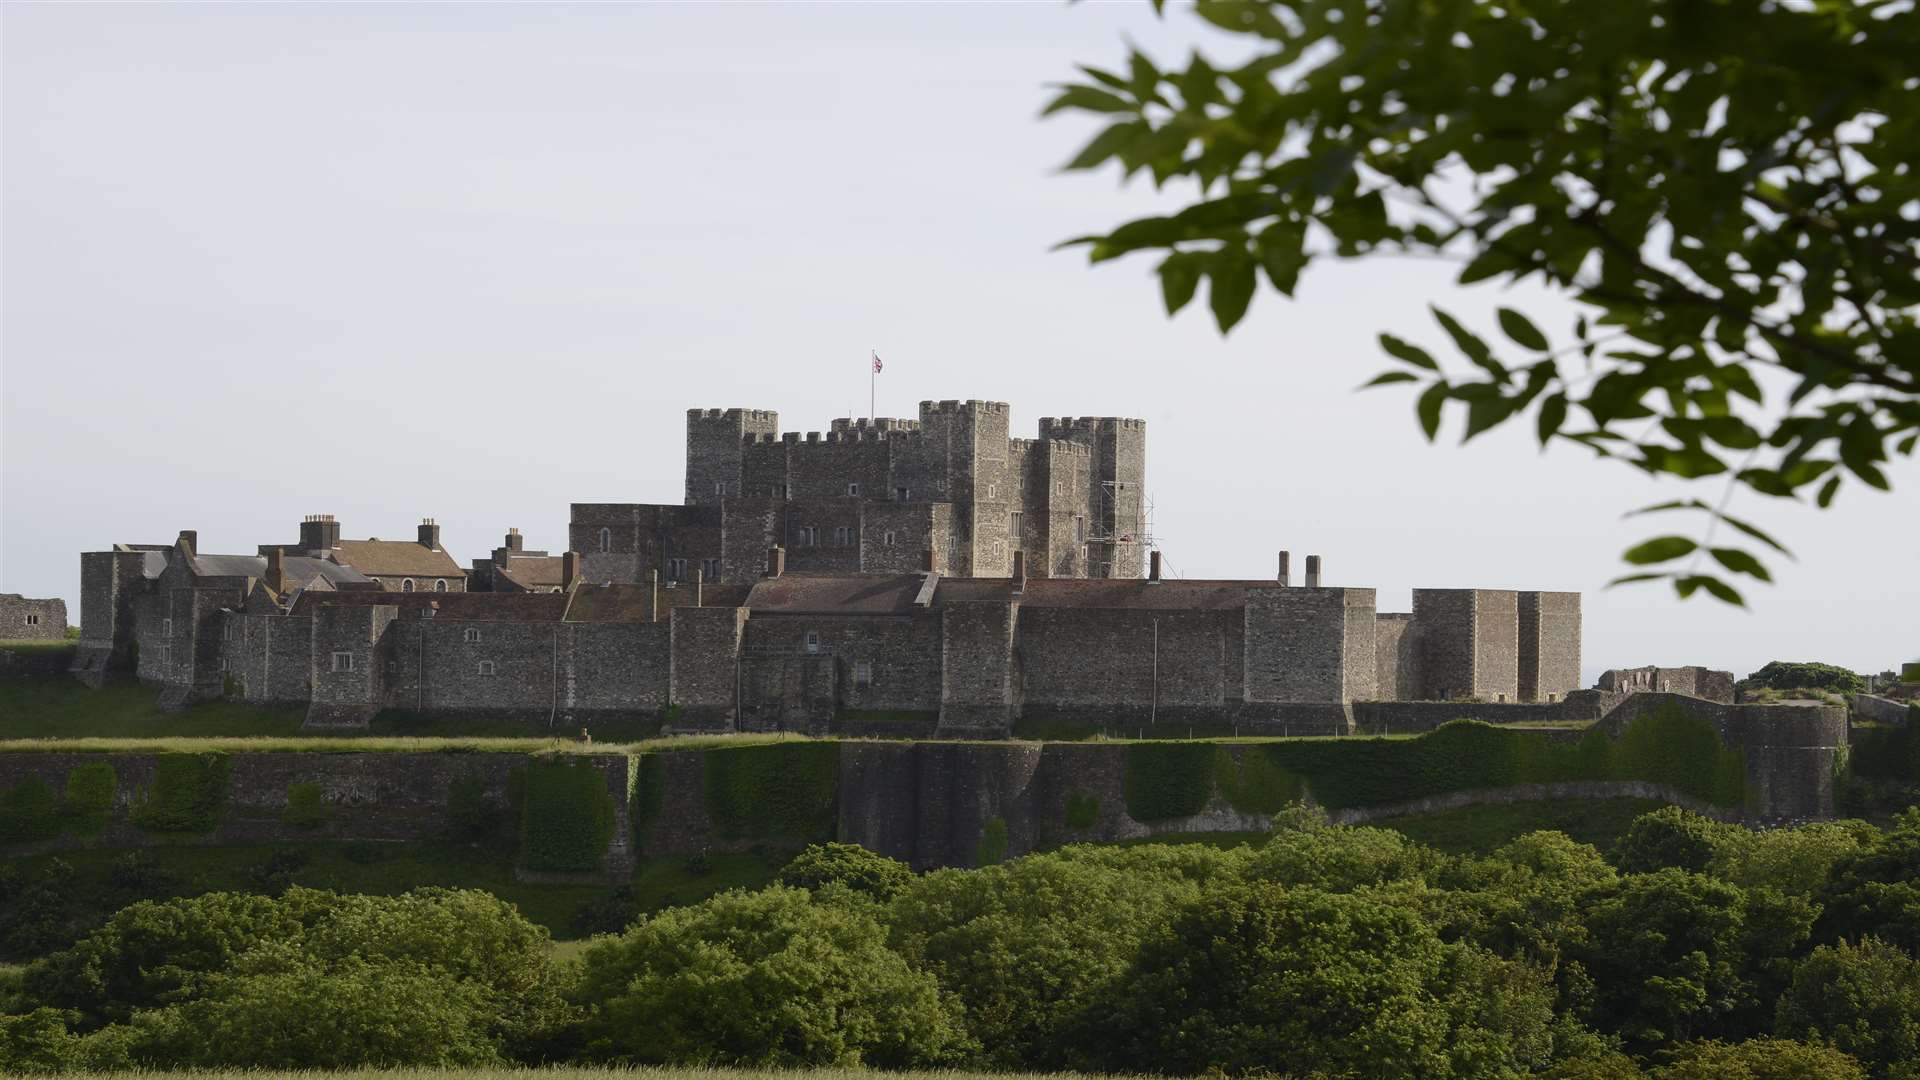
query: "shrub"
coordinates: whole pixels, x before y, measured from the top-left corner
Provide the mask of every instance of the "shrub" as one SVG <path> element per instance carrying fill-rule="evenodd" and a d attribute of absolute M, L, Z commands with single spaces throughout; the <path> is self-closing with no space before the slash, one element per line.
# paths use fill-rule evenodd
<path fill-rule="evenodd" d="M 779 884 L 814 890 L 830 883 L 841 885 L 883 903 L 890 901 L 914 881 L 913 871 L 906 863 L 880 855 L 854 844 L 826 843 L 811 845 L 784 866 L 775 879 Z"/>
<path fill-rule="evenodd" d="M 56 797 L 52 788 L 38 776 L 27 776 L 0 795 L 0 844 L 25 843 L 49 839 L 58 835 L 61 825 Z"/>
<path fill-rule="evenodd" d="M 706 810 L 722 835 L 813 842 L 831 840 L 836 826 L 839 749 L 831 742 L 711 748 L 704 752 Z"/>
<path fill-rule="evenodd" d="M 1865 691 L 1865 681 L 1859 674 L 1847 669 L 1823 663 L 1771 661 L 1741 681 L 1741 688 L 1802 689 L 1821 689 L 1844 694 L 1859 693 Z"/>
<path fill-rule="evenodd" d="M 206 832 L 216 827 L 227 800 L 230 769 L 229 758 L 223 753 L 198 754 L 161 754 L 155 760 L 154 785 L 132 812 L 132 819 L 140 828 L 162 832 Z"/>
<path fill-rule="evenodd" d="M 1833 1048 L 1771 1038 L 1762 1038 L 1735 1044 L 1713 1041 L 1697 1042 L 1675 1049 L 1669 1063 L 1650 1072 L 1651 1080 L 1866 1080 L 1866 1074 L 1852 1058 Z"/>
<path fill-rule="evenodd" d="M 504 819 L 503 809 L 498 801 L 488 796 L 486 779 L 476 773 L 468 772 L 453 779 L 448 788 L 446 816 L 448 830 L 455 839 L 474 841 L 489 839 L 498 835 Z"/>
<path fill-rule="evenodd" d="M 1920 967 L 1906 952 L 1871 937 L 1856 945 L 1845 943 L 1817 948 L 1796 970 L 1790 991 L 1780 1001 L 1774 1032 L 1780 1036 L 1826 1043 L 1844 1051 L 1882 1075 L 1905 1078 L 1920 1076 Z"/>
<path fill-rule="evenodd" d="M 615 827 L 616 808 L 602 773 L 589 763 L 537 762 L 520 769 L 520 859 L 523 866 L 544 871 L 586 871 L 598 869 Z"/>
<path fill-rule="evenodd" d="M 1304 886 L 1339 892 L 1391 882 L 1421 880 L 1426 870 L 1437 860 L 1433 853 L 1396 832 L 1382 827 L 1330 827 L 1277 831 L 1245 868 L 1248 878 L 1293 886 Z"/>
<path fill-rule="evenodd" d="M 1129 815 L 1136 821 L 1149 822 L 1190 816 L 1203 810 L 1211 795 L 1214 779 L 1216 746 L 1207 743 L 1147 742 L 1127 746 L 1124 779 L 1125 800 Z"/>
<path fill-rule="evenodd" d="M 117 773 L 112 764 L 105 762 L 96 762 L 74 766 L 66 778 L 63 809 L 70 827 L 83 835 L 99 834 L 107 824 L 117 789 Z"/>
<path fill-rule="evenodd" d="M 297 782 L 288 785 L 286 803 L 281 815 L 282 822 L 292 827 L 302 829 L 317 829 L 324 825 L 331 817 L 331 808 L 327 803 L 322 785 L 311 782 Z"/>
<path fill-rule="evenodd" d="M 1121 987 L 1094 1002 L 1084 1019 L 1076 1056 L 1101 1069 L 1190 1075 L 1216 1070 L 1231 1074 L 1266 1069 L 1289 1075 L 1327 1074 L 1393 1078 L 1457 1077 L 1512 1074 L 1544 1063 L 1552 995 L 1543 980 L 1465 946 L 1443 944 L 1415 913 L 1367 899 L 1259 883 L 1212 893 L 1181 911 L 1166 934 L 1148 944 Z"/>
<path fill-rule="evenodd" d="M 914 970 L 886 946 L 883 928 L 869 916 L 844 906 L 814 903 L 808 891 L 775 885 L 756 893 L 729 891 L 697 905 L 656 914 L 619 937 L 599 942 L 584 953 L 581 998 L 595 1010 L 589 1025 L 590 1047 L 600 1054 L 635 1062 L 763 1067 L 859 1065 L 898 1067 L 947 1061 L 965 1046 L 961 1026 L 929 975 Z"/>
<path fill-rule="evenodd" d="M 1226 801 L 1235 809 L 1244 813 L 1271 815 L 1302 798 L 1304 789 L 1301 779 L 1279 764 L 1271 746 L 1256 745 L 1241 748 L 1237 758 L 1224 746 L 1216 750 L 1216 783 Z"/>
<path fill-rule="evenodd" d="M 1709 819 L 1680 807 L 1664 807 L 1637 817 L 1620 840 L 1615 860 L 1621 870 L 1631 873 L 1645 873 L 1669 867 L 1696 873 L 1705 872 L 1724 846 L 1732 842 L 1732 834 L 1744 831 Z"/>

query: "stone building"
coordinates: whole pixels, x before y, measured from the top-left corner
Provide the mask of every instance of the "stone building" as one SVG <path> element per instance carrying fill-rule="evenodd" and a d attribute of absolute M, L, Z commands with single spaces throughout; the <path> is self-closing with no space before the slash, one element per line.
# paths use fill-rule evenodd
<path fill-rule="evenodd" d="M 441 544 L 440 528 L 432 517 L 420 521 L 415 540 L 342 540 L 339 522 L 330 514 L 308 515 L 301 523 L 299 543 L 292 545 L 262 545 L 259 550 L 264 557 L 270 550 L 281 550 L 284 554 L 328 561 L 350 567 L 374 581 L 380 588 L 403 592 L 461 592 L 467 590 L 467 574 Z"/>
<path fill-rule="evenodd" d="M 67 615 L 65 601 L 61 599 L 31 599 L 18 594 L 0 594 L 0 641 L 55 641 L 64 639 L 67 631 Z"/>
<path fill-rule="evenodd" d="M 745 409 L 689 410 L 683 504 L 574 504 L 568 545 L 583 554 L 588 581 L 639 583 L 655 570 L 667 581 L 689 581 L 697 570 L 710 582 L 748 583 L 759 575 L 766 550 L 780 545 L 796 572 L 907 573 L 930 568 L 957 576 L 1005 577 L 1019 551 L 1035 577 L 1139 578 L 1147 541 L 1144 503 L 1145 423 L 1127 418 L 1042 418 L 1036 439 L 1012 438 L 1005 402 L 922 401 L 918 419 L 836 419 L 826 433 L 781 433 L 775 411 Z"/>
<path fill-rule="evenodd" d="M 1647 666 L 1627 669 L 1612 669 L 1602 673 L 1596 683 L 1598 690 L 1615 693 L 1654 692 L 1678 693 L 1724 703 L 1734 703 L 1736 681 L 1732 672 L 1710 669 L 1700 666 L 1669 668 Z"/>
<path fill-rule="evenodd" d="M 580 573 L 577 556 L 571 563 L 566 556 L 552 555 L 543 550 L 526 550 L 524 540 L 518 528 L 509 528 L 502 546 L 493 550 L 489 558 L 474 560 L 467 587 L 471 591 L 506 592 L 562 592 Z"/>

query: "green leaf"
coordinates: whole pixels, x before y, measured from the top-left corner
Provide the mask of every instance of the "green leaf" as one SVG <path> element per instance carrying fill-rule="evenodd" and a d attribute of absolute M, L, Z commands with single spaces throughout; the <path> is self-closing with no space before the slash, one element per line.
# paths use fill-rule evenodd
<path fill-rule="evenodd" d="M 1675 582 L 1676 590 L 1683 599 L 1689 597 L 1698 588 L 1703 588 L 1715 598 L 1732 605 L 1744 607 L 1744 601 L 1740 594 L 1729 585 L 1712 575 L 1698 574 L 1677 578 Z"/>
<path fill-rule="evenodd" d="M 1568 411 L 1568 404 L 1565 394 L 1557 392 L 1543 399 L 1537 422 L 1537 430 L 1540 443 L 1545 446 L 1564 424 Z"/>
<path fill-rule="evenodd" d="M 1255 266 L 1253 259 L 1243 250 L 1220 251 L 1207 272 L 1211 282 L 1209 298 L 1210 305 L 1222 334 L 1226 333 L 1242 319 L 1248 307 L 1256 285 Z"/>
<path fill-rule="evenodd" d="M 1698 544 L 1692 539 L 1675 535 L 1652 538 L 1628 550 L 1622 555 L 1623 560 L 1632 565 L 1645 565 L 1673 560 L 1688 555 L 1698 549 Z"/>
<path fill-rule="evenodd" d="M 1449 396 L 1450 386 L 1445 380 L 1439 380 L 1423 393 L 1417 401 L 1416 410 L 1422 427 L 1430 443 L 1436 438 L 1440 425 L 1442 408 Z"/>
<path fill-rule="evenodd" d="M 1631 517 L 1644 514 L 1677 510 L 1695 509 L 1712 511 L 1712 506 L 1698 499 L 1685 499 L 1665 502 L 1651 505 L 1627 512 L 1623 517 Z"/>
<path fill-rule="evenodd" d="M 1714 547 L 1708 550 L 1713 558 L 1729 570 L 1738 573 L 1745 573 L 1762 581 L 1771 583 L 1772 579 L 1769 572 L 1752 554 L 1738 548 Z"/>
<path fill-rule="evenodd" d="M 1768 534 L 1747 522 L 1723 513 L 1715 512 L 1718 519 L 1738 531 L 1765 544 L 1791 559 L 1792 555 L 1788 549 Z"/>
<path fill-rule="evenodd" d="M 1428 352 L 1391 334 L 1381 333 L 1378 337 L 1381 347 L 1392 356 L 1417 367 L 1435 371 L 1439 371 L 1439 365 Z"/>
<path fill-rule="evenodd" d="M 1062 88 L 1062 92 L 1043 109 L 1042 116 L 1048 116 L 1065 109 L 1074 109 L 1104 113 L 1132 112 L 1135 108 L 1133 104 L 1115 94 L 1084 85 L 1069 85 Z"/>
<path fill-rule="evenodd" d="M 1146 130 L 1145 126 L 1138 121 L 1128 120 L 1115 123 L 1096 136 L 1071 160 L 1063 168 L 1069 171 L 1092 169 L 1136 143 Z"/>
<path fill-rule="evenodd" d="M 1619 576 L 1608 582 L 1608 587 L 1626 584 L 1665 579 L 1672 575 L 1666 572 L 1643 572 Z"/>
<path fill-rule="evenodd" d="M 1177 252 L 1164 259 L 1158 269 L 1166 308 L 1169 316 L 1176 313 L 1189 303 L 1195 294 L 1199 280 L 1204 268 L 1204 257 L 1195 253 Z"/>
<path fill-rule="evenodd" d="M 1468 330 L 1453 317 L 1439 308 L 1429 306 L 1432 312 L 1460 350 L 1471 362 L 1491 372 L 1501 379 L 1505 379 L 1506 369 L 1493 359 L 1490 347 L 1480 338 Z"/>
<path fill-rule="evenodd" d="M 1389 371 L 1376 376 L 1359 388 L 1364 389 L 1382 385 L 1404 382 L 1418 382 L 1418 376 L 1410 372 L 1400 371 Z"/>
<path fill-rule="evenodd" d="M 1542 352 L 1549 351 L 1549 342 L 1543 333 L 1524 315 L 1510 308 L 1500 307 L 1497 311 L 1499 322 L 1504 333 L 1512 340 L 1523 347 Z"/>
<path fill-rule="evenodd" d="M 1836 475 L 1829 478 L 1821 487 L 1816 496 L 1816 503 L 1822 509 L 1829 508 L 1840 484 L 1840 476 Z"/>

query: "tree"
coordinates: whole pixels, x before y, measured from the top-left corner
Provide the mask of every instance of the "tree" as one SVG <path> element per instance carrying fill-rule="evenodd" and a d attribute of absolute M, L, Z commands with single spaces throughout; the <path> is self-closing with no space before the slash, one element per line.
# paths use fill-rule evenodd
<path fill-rule="evenodd" d="M 929 975 L 914 970 L 887 948 L 884 929 L 868 915 L 841 905 L 815 903 L 808 891 L 775 885 L 758 892 L 729 891 L 697 905 L 661 912 L 616 938 L 602 940 L 585 952 L 581 999 L 596 1011 L 588 1026 L 592 1051 L 632 1062 L 770 1067 L 864 1064 L 894 1068 L 942 1062 L 965 1048 L 963 1028 Z"/>
<path fill-rule="evenodd" d="M 1784 690 L 1797 689 L 1820 689 L 1843 693 L 1859 693 L 1865 690 L 1865 678 L 1850 670 L 1826 663 L 1771 661 L 1741 681 L 1742 688 L 1761 687 Z"/>
<path fill-rule="evenodd" d="M 1618 843 L 1616 861 L 1621 870 L 1631 873 L 1644 873 L 1671 867 L 1698 873 L 1706 870 L 1737 828 L 1719 823 L 1682 808 L 1668 806 L 1636 817 Z"/>
<path fill-rule="evenodd" d="M 1211 892 L 1182 911 L 1167 932 L 1148 943 L 1123 986 L 1090 1002 L 1075 1047 L 1078 1060 L 1112 1072 L 1144 1071 L 1179 1075 L 1266 1070 L 1289 1075 L 1326 1074 L 1394 1078 L 1508 1075 L 1545 1063 L 1552 996 L 1539 974 L 1463 945 L 1446 945 L 1415 913 L 1361 896 L 1258 882 Z"/>
<path fill-rule="evenodd" d="M 1823 908 L 1818 929 L 1822 941 L 1859 940 L 1871 935 L 1910 951 L 1920 950 L 1920 807 L 1902 812 L 1892 828 L 1882 833 L 1871 846 L 1835 860 L 1821 896 Z"/>
<path fill-rule="evenodd" d="M 1675 1050 L 1669 1063 L 1652 1071 L 1651 1080 L 1866 1080 L 1866 1074 L 1855 1060 L 1833 1048 L 1773 1038 L 1762 1038 L 1736 1044 L 1708 1041 L 1689 1044 Z"/>
<path fill-rule="evenodd" d="M 1902 1080 L 1920 1077 L 1920 966 L 1904 951 L 1870 937 L 1856 945 L 1845 942 L 1817 948 L 1797 969 L 1790 991 L 1781 999 L 1774 1031 L 1781 1036 L 1826 1042 L 1876 1070 L 1876 1074 Z"/>
<path fill-rule="evenodd" d="M 1541 444 L 1565 439 L 1658 476 L 1725 479 L 1719 500 L 1681 499 L 1645 509 L 1705 514 L 1704 536 L 1662 535 L 1628 549 L 1629 580 L 1669 580 L 1683 599 L 1702 591 L 1734 605 L 1744 600 L 1723 575 L 1772 580 L 1756 551 L 1783 547 L 1724 508 L 1736 489 L 1830 505 L 1844 480 L 1889 489 L 1884 464 L 1920 440 L 1920 215 L 1920 175 L 1907 166 L 1920 152 L 1910 59 L 1920 51 L 1920 16 L 1901 0 L 1687 3 L 1670 0 L 1444 0 L 1199 0 L 1193 11 L 1252 48 L 1247 61 L 1224 67 L 1196 53 L 1184 69 L 1164 69 L 1135 49 L 1124 71 L 1086 67 L 1046 108 L 1102 115 L 1111 121 L 1067 166 L 1087 170 L 1107 163 L 1196 189 L 1190 206 L 1075 240 L 1096 263 L 1138 251 L 1165 252 L 1157 271 L 1169 315 L 1191 302 L 1203 277 L 1222 333 L 1244 317 L 1262 274 L 1285 296 L 1313 260 L 1418 256 L 1460 262 L 1459 283 L 1539 281 L 1579 310 L 1567 332 L 1552 336 L 1512 307 L 1496 312 L 1505 341 L 1489 342 L 1437 307 L 1433 313 L 1464 364 L 1383 332 L 1380 346 L 1402 365 L 1369 385 L 1426 382 L 1415 411 L 1432 440 L 1451 401 L 1464 415 L 1464 439 L 1531 412 Z M 1764 391 L 1759 372 L 1782 375 L 1786 393 Z M 1740 536 L 1716 543 L 1721 525 Z"/>
<path fill-rule="evenodd" d="M 825 843 L 810 845 L 784 867 L 776 878 L 779 883 L 811 890 L 830 883 L 837 883 L 880 902 L 890 901 L 913 881 L 913 872 L 906 863 L 877 854 L 855 844 Z"/>

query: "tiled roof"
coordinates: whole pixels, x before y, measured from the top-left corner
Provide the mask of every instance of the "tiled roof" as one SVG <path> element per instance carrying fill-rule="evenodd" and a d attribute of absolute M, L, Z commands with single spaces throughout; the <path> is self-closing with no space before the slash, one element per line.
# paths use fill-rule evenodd
<path fill-rule="evenodd" d="M 752 586 L 744 604 L 756 613 L 783 614 L 908 614 L 915 610 L 913 602 L 924 579 L 924 574 L 886 575 L 853 575 L 788 572 L 777 578 L 763 579 Z"/>
<path fill-rule="evenodd" d="M 334 558 L 364 574 L 386 577 L 396 576 L 463 578 L 466 573 L 443 548 L 428 548 L 413 540 L 339 540 L 333 547 Z"/>
<path fill-rule="evenodd" d="M 372 591 L 357 590 L 337 592 L 302 592 L 295 602 L 291 615 L 310 615 L 320 606 L 366 606 L 389 605 L 400 608 L 400 618 L 422 618 L 424 610 L 433 609 L 433 618 L 461 621 L 506 621 L 551 622 L 560 620 L 566 610 L 568 598 L 565 594 L 541 593 L 451 593 Z"/>
<path fill-rule="evenodd" d="M 495 567 L 501 574 L 523 588 L 530 590 L 545 590 L 565 585 L 563 556 L 508 555 L 504 562 L 495 562 Z"/>
<path fill-rule="evenodd" d="M 649 602 L 647 584 L 580 585 L 574 592 L 572 604 L 567 611 L 567 622 L 647 621 Z M 746 605 L 749 590 L 747 586 L 716 584 L 704 586 L 700 592 L 700 606 L 733 608 Z M 675 587 L 661 587 L 659 591 L 659 609 L 661 620 L 669 619 L 672 608 L 695 606 L 695 588 L 684 583 Z"/>
<path fill-rule="evenodd" d="M 294 586 L 303 586 L 317 578 L 335 586 L 367 584 L 370 580 L 357 570 L 328 560 L 305 557 L 286 557 L 283 561 L 288 581 Z M 261 556 L 206 554 L 193 556 L 192 567 L 196 575 L 202 577 L 265 578 L 269 560 Z"/>

